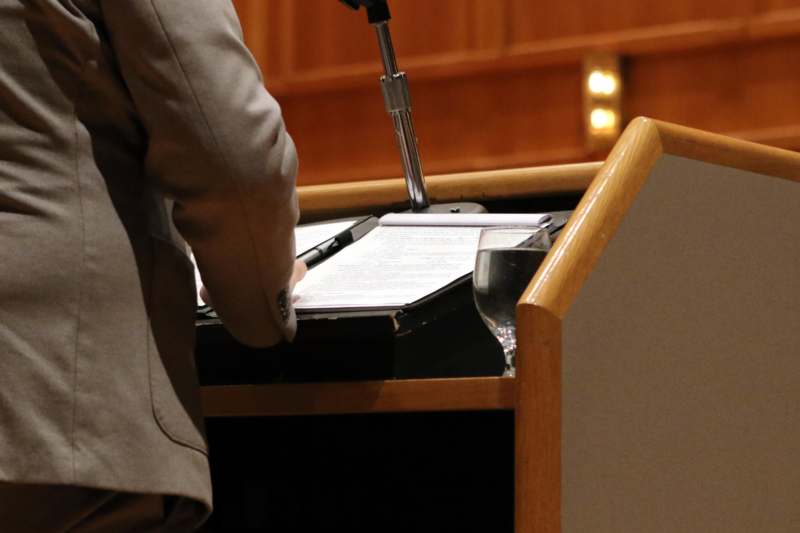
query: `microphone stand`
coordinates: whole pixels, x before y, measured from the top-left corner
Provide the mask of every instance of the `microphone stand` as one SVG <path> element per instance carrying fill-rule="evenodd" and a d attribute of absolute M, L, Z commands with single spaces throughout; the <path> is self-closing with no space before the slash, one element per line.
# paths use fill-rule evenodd
<path fill-rule="evenodd" d="M 368 21 L 375 28 L 382 59 L 384 74 L 380 79 L 386 109 L 392 118 L 403 169 L 412 212 L 427 213 L 478 213 L 487 212 L 484 207 L 476 203 L 464 202 L 430 205 L 426 189 L 411 113 L 411 106 L 406 73 L 398 70 L 395 54 L 388 26 L 390 15 L 386 0 L 340 0 L 355 11 L 362 5 L 366 8 Z"/>

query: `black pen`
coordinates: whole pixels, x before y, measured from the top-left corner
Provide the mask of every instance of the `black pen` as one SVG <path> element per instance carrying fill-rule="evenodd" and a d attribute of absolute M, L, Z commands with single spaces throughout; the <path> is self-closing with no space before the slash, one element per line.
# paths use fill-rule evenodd
<path fill-rule="evenodd" d="M 313 266 L 336 253 L 340 249 L 350 242 L 352 242 L 352 237 L 348 229 L 346 235 L 342 234 L 338 235 L 308 250 L 297 257 L 297 259 L 304 262 L 308 268 Z"/>
<path fill-rule="evenodd" d="M 353 226 L 331 238 L 299 255 L 297 259 L 303 261 L 309 268 L 330 257 L 351 243 L 360 238 L 378 225 L 378 220 L 374 217 L 369 216 L 357 222 Z"/>

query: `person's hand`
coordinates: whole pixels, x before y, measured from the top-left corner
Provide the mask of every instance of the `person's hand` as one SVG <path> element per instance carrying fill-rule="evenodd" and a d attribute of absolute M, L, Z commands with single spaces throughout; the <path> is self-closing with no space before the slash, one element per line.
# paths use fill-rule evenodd
<path fill-rule="evenodd" d="M 289 282 L 290 290 L 293 290 L 295 286 L 306 274 L 308 269 L 304 261 L 295 260 L 292 273 Z M 210 306 L 213 305 L 209 294 L 205 286 L 201 286 L 199 293 L 201 299 L 205 304 Z"/>
<path fill-rule="evenodd" d="M 205 286 L 204 285 L 200 287 L 199 294 L 201 299 L 206 305 L 210 306 L 212 305 L 211 300 L 211 299 Z"/>
<path fill-rule="evenodd" d="M 293 271 L 290 280 L 290 289 L 294 289 L 295 285 L 304 278 L 308 270 L 308 269 L 304 261 L 296 260 L 293 267 Z"/>

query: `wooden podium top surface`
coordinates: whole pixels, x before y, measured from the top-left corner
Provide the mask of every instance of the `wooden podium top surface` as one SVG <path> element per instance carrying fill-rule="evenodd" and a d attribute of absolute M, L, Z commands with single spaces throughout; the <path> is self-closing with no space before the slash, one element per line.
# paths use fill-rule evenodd
<path fill-rule="evenodd" d="M 494 377 L 476 378 L 428 379 L 325 383 L 203 386 L 202 395 L 204 414 L 209 417 L 272 416 L 435 411 L 513 410 L 514 378 Z"/>
<path fill-rule="evenodd" d="M 480 377 L 476 378 L 403 380 L 286 384 L 206 386 L 202 388 L 204 414 L 209 417 L 264 416 L 397 412 L 514 409 L 514 378 Z M 431 176 L 425 178 L 431 202 L 478 201 L 546 196 L 583 192 L 588 186 L 603 163 L 588 163 Z M 404 209 L 408 197 L 403 179 L 392 179 L 338 184 L 298 187 L 302 217 L 309 219 L 332 218 L 396 207 Z"/>
<path fill-rule="evenodd" d="M 573 164 L 452 174 L 426 177 L 427 190 L 431 202 L 438 203 L 464 201 L 481 201 L 576 193 L 585 191 L 601 167 L 601 162 Z M 298 187 L 300 209 L 304 219 L 335 218 L 354 213 L 372 213 L 376 210 L 396 208 L 407 209 L 408 193 L 403 179 L 390 179 Z"/>

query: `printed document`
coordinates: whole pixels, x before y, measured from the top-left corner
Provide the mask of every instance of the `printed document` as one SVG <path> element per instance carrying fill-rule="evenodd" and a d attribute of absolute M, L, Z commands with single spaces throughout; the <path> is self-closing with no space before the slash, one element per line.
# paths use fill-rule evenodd
<path fill-rule="evenodd" d="M 360 308 L 395 308 L 416 302 L 473 271 L 481 227 L 378 226 L 358 241 L 309 271 L 305 278 L 295 288 L 295 305 L 298 310 L 313 310 Z"/>

